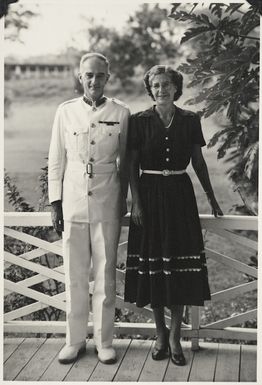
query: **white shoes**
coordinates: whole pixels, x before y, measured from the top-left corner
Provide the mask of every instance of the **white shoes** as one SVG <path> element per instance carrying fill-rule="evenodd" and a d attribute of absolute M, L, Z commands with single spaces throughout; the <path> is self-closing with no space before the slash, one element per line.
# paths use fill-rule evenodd
<path fill-rule="evenodd" d="M 66 344 L 59 353 L 58 360 L 60 363 L 65 364 L 73 363 L 82 353 L 86 352 L 86 342 L 84 341 L 82 342 L 77 344 L 71 345 Z M 112 346 L 104 348 L 100 347 L 95 347 L 95 351 L 98 355 L 98 357 L 99 361 L 105 364 L 112 364 L 116 362 L 116 353 L 113 347 Z"/>
<path fill-rule="evenodd" d="M 66 344 L 60 352 L 58 357 L 58 361 L 63 364 L 68 364 L 73 362 L 78 358 L 80 354 L 84 353 L 86 350 L 86 341 L 84 341 L 82 342 L 77 344 L 71 345 Z"/>
<path fill-rule="evenodd" d="M 116 354 L 115 350 L 112 346 L 110 347 L 103 348 L 101 347 L 97 347 L 96 346 L 95 351 L 98 355 L 98 357 L 99 361 L 105 364 L 114 364 L 116 361 Z"/>

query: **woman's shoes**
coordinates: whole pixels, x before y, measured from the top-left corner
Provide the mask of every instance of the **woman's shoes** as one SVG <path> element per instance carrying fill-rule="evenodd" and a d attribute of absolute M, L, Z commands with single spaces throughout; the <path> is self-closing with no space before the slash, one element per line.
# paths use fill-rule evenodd
<path fill-rule="evenodd" d="M 162 360 L 168 357 L 169 349 L 169 341 L 168 343 L 169 337 L 169 329 L 166 329 L 166 340 L 165 345 L 161 348 L 157 348 L 159 347 L 154 346 L 152 353 L 152 359 L 155 360 Z"/>
<path fill-rule="evenodd" d="M 173 353 L 171 349 L 171 347 L 169 343 L 169 329 L 166 329 L 166 338 L 165 345 L 161 348 L 154 346 L 152 353 L 152 359 L 155 360 L 162 360 L 168 357 L 168 355 L 170 356 L 171 360 L 174 364 L 178 366 L 182 366 L 186 365 L 186 361 L 183 352 L 179 353 Z"/>
<path fill-rule="evenodd" d="M 186 362 L 183 352 L 178 354 L 172 353 L 170 348 L 170 356 L 171 360 L 175 365 L 179 366 L 183 366 L 187 363 Z"/>
<path fill-rule="evenodd" d="M 173 353 L 171 347 L 169 343 L 169 345 L 170 357 L 172 362 L 176 365 L 179 366 L 183 366 L 187 363 L 186 362 L 182 349 L 180 345 L 181 352 L 179 353 Z"/>

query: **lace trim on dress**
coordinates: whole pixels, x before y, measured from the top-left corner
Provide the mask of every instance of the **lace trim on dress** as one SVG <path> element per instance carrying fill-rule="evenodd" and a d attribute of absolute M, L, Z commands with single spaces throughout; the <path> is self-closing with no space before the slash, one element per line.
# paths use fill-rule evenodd
<path fill-rule="evenodd" d="M 179 272 L 199 272 L 203 269 L 199 268 L 184 268 L 179 269 L 175 268 L 174 269 L 166 270 L 158 269 L 160 270 L 154 270 L 156 271 L 149 270 L 149 273 L 151 275 L 158 274 L 163 272 L 168 275 L 172 273 L 172 271 Z M 138 268 L 139 267 L 127 267 L 126 270 L 137 270 L 139 274 L 147 274 L 148 272 L 146 271 L 138 270 Z"/>
<path fill-rule="evenodd" d="M 140 257 L 139 254 L 128 254 L 128 257 L 134 258 L 135 257 L 139 257 L 139 261 L 145 261 L 149 260 L 151 262 L 155 262 L 161 260 L 167 262 L 171 261 L 172 257 L 174 259 L 184 260 L 185 259 L 200 259 L 201 257 L 200 255 L 186 256 L 167 257 L 159 258 L 148 258 L 148 259 L 144 257 Z"/>

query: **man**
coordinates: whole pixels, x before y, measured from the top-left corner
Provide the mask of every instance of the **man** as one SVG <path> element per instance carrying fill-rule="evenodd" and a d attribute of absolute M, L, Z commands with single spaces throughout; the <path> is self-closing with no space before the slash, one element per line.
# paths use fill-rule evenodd
<path fill-rule="evenodd" d="M 130 113 L 128 108 L 121 102 L 104 96 L 104 88 L 109 78 L 109 63 L 106 57 L 97 53 L 88 53 L 81 58 L 80 65 L 79 80 L 84 90 L 84 96 L 62 103 L 57 110 L 53 127 L 49 153 L 49 197 L 52 207 L 52 219 L 54 227 L 58 232 L 63 232 L 63 245 L 66 288 L 67 318 L 66 344 L 59 354 L 59 362 L 64 363 L 73 362 L 86 348 L 86 335 L 89 311 L 89 279 L 91 260 L 93 265 L 94 283 L 92 300 L 94 339 L 99 360 L 107 364 L 116 362 L 116 353 L 112 346 L 115 308 L 115 282 L 117 250 L 120 231 L 120 219 L 126 212 L 127 179 L 125 153 L 128 121 Z"/>

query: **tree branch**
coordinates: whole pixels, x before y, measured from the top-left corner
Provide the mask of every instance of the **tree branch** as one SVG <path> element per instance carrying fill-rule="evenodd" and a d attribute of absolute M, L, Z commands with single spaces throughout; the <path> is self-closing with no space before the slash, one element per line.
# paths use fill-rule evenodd
<path fill-rule="evenodd" d="M 255 37 L 251 36 L 243 35 L 237 35 L 240 37 L 254 40 L 259 41 L 260 41 L 260 38 Z"/>

